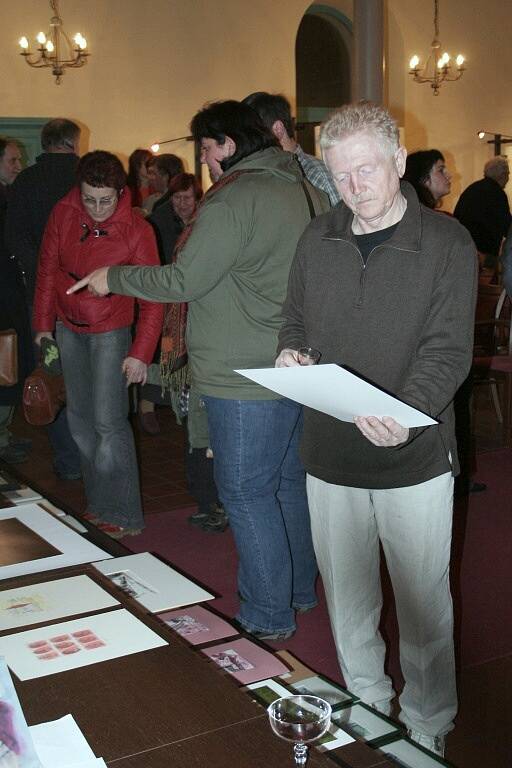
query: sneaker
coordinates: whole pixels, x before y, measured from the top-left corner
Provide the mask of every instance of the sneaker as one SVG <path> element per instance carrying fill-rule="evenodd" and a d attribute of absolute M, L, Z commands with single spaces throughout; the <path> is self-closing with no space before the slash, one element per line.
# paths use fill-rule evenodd
<path fill-rule="evenodd" d="M 204 530 L 212 532 L 223 532 L 228 526 L 227 516 L 222 506 L 218 504 L 214 503 L 209 510 L 199 510 L 188 518 L 188 522 Z"/>
<path fill-rule="evenodd" d="M 227 515 L 223 508 L 215 505 L 215 508 L 206 518 L 200 526 L 202 530 L 209 532 L 224 532 L 227 528 L 229 524 Z"/>
<path fill-rule="evenodd" d="M 141 533 L 142 529 L 128 528 L 105 522 L 98 522 L 97 527 L 98 529 L 112 538 L 117 540 L 122 538 L 126 536 L 132 536 L 137 535 Z"/>
<path fill-rule="evenodd" d="M 99 518 L 98 518 L 92 513 L 86 510 L 86 511 L 81 514 L 81 518 L 85 520 L 94 524 L 100 523 Z"/>
<path fill-rule="evenodd" d="M 389 716 L 391 715 L 391 699 L 382 699 L 384 700 L 379 700 L 372 703 L 370 705 L 373 709 L 384 715 Z"/>
<path fill-rule="evenodd" d="M 264 641 L 270 640 L 280 642 L 284 641 L 290 638 L 295 634 L 295 629 L 282 632 L 268 632 L 256 630 L 245 630 L 248 634 L 257 639 Z"/>
<path fill-rule="evenodd" d="M 4 461 L 9 464 L 20 464 L 28 460 L 27 452 L 22 449 L 9 444 L 0 450 L 0 458 Z"/>
<path fill-rule="evenodd" d="M 439 756 L 444 757 L 445 747 L 445 740 L 444 736 L 431 736 L 408 728 L 407 733 L 410 739 L 431 752 Z"/>
<path fill-rule="evenodd" d="M 201 527 L 206 520 L 211 514 L 211 511 L 202 511 L 198 510 L 197 512 L 187 518 L 188 522 L 193 525 Z"/>

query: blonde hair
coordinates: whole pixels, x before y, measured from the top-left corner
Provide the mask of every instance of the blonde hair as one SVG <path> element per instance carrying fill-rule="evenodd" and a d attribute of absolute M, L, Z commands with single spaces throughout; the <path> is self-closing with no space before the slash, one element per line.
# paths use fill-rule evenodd
<path fill-rule="evenodd" d="M 320 146 L 324 149 L 334 146 L 343 139 L 360 132 L 367 132 L 382 140 L 391 155 L 397 151 L 400 145 L 398 128 L 396 123 L 387 110 L 376 104 L 366 101 L 344 105 L 332 113 L 321 127 L 320 132 Z"/>

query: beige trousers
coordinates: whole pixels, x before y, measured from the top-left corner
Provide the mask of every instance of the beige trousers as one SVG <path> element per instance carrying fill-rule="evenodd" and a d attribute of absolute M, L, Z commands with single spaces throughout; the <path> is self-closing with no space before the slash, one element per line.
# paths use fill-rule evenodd
<path fill-rule="evenodd" d="M 394 695 L 391 681 L 384 671 L 385 645 L 378 629 L 382 604 L 379 564 L 379 539 L 382 545 L 395 596 L 400 636 L 400 661 L 405 683 L 400 699 L 401 719 L 407 727 L 432 736 L 443 735 L 452 729 L 457 707 L 453 642 L 453 613 L 449 582 L 449 571 L 453 494 L 453 477 L 447 473 L 421 484 L 397 489 L 371 490 L 334 485 L 308 475 L 307 486 L 314 547 L 326 594 L 329 613 L 339 661 L 347 688 L 369 705 L 379 702 L 381 711 Z"/>

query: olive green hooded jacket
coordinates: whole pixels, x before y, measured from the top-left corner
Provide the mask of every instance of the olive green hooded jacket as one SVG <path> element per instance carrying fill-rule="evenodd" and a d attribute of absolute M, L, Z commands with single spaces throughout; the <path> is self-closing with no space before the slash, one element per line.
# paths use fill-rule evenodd
<path fill-rule="evenodd" d="M 299 165 L 290 153 L 272 147 L 254 153 L 234 165 L 222 178 L 237 171 L 250 171 L 208 195 L 202 204 L 192 232 L 175 264 L 151 268 L 113 267 L 108 272 L 108 284 L 111 292 L 161 302 L 188 302 L 187 343 L 194 385 L 201 394 L 233 399 L 269 399 L 277 396 L 233 371 L 237 368 L 272 367 L 275 359 L 278 333 L 282 324 L 282 306 L 286 293 L 289 273 L 298 240 L 311 218 L 304 187 L 305 183 L 317 214 L 329 209 L 327 197 L 303 179 Z"/>

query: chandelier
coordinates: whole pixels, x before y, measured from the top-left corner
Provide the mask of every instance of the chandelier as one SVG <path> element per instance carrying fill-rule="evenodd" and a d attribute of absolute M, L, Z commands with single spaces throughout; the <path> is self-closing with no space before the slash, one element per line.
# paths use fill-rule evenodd
<path fill-rule="evenodd" d="M 56 84 L 59 84 L 66 68 L 74 68 L 81 67 L 86 63 L 88 55 L 86 39 L 79 33 L 74 36 L 73 44 L 63 29 L 63 21 L 59 15 L 58 0 L 48 0 L 54 14 L 50 20 L 50 24 L 48 33 L 39 32 L 36 38 L 38 44 L 37 53 L 32 54 L 29 50 L 29 40 L 24 36 L 20 38 L 21 55 L 25 57 L 25 61 L 31 66 L 36 68 L 49 67 L 56 79 Z"/>
<path fill-rule="evenodd" d="M 420 67 L 420 59 L 416 54 L 410 59 L 409 66 L 409 73 L 417 83 L 429 83 L 433 91 L 434 95 L 438 95 L 440 87 L 443 82 L 455 81 L 461 78 L 465 70 L 464 63 L 464 57 L 459 54 L 455 59 L 456 69 L 457 70 L 453 71 L 450 63 L 451 59 L 447 52 L 441 53 L 441 44 L 439 38 L 439 17 L 438 0 L 434 0 L 434 38 L 431 44 L 431 51 L 423 68 Z"/>

